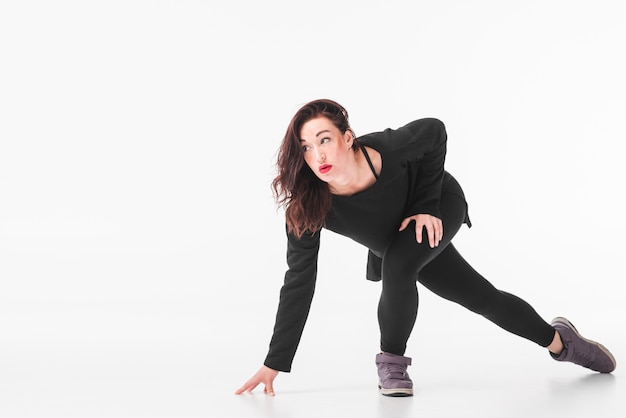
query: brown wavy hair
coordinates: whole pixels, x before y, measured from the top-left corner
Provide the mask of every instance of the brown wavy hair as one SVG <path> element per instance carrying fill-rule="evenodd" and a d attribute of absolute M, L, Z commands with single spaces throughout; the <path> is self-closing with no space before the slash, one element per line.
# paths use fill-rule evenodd
<path fill-rule="evenodd" d="M 278 205 L 285 208 L 286 222 L 289 231 L 300 237 L 307 231 L 312 233 L 322 228 L 325 223 L 325 217 L 331 209 L 331 193 L 327 183 L 320 180 L 305 162 L 301 142 L 301 129 L 306 122 L 321 116 L 328 118 L 339 130 L 343 134 L 350 130 L 354 138 L 352 149 L 356 152 L 359 148 L 359 144 L 349 124 L 348 113 L 345 108 L 335 101 L 327 99 L 318 99 L 305 104 L 296 112 L 289 124 L 278 153 L 276 165 L 278 173 L 271 184 L 275 199 Z"/>

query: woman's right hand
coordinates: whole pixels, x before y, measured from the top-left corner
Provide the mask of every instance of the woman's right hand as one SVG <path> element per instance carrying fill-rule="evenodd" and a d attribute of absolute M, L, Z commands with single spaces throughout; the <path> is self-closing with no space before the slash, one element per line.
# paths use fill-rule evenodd
<path fill-rule="evenodd" d="M 260 383 L 265 385 L 264 392 L 271 396 L 275 395 L 273 388 L 273 382 L 279 372 L 266 366 L 262 366 L 256 373 L 253 377 L 248 380 L 244 385 L 234 393 L 238 395 L 247 392 L 252 392 Z"/>

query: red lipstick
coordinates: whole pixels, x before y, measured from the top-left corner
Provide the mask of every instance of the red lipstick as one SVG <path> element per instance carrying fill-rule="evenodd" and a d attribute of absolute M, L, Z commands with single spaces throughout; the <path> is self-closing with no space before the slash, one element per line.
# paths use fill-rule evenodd
<path fill-rule="evenodd" d="M 318 169 L 320 173 L 325 174 L 331 170 L 332 169 L 332 165 L 326 164 L 321 164 Z"/>

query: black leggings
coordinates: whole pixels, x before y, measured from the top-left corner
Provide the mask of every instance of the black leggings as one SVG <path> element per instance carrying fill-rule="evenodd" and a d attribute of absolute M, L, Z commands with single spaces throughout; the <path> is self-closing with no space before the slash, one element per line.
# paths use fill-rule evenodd
<path fill-rule="evenodd" d="M 457 303 L 476 313 L 480 314 L 505 330 L 532 341 L 546 348 L 553 340 L 555 329 L 542 319 L 530 305 L 518 297 L 497 289 L 467 263 L 451 243 L 451 238 L 456 234 L 466 217 L 467 206 L 462 191 L 453 179 L 454 183 L 452 190 L 444 192 L 441 197 L 440 208 L 445 235 L 437 248 L 430 248 L 425 231 L 421 244 L 416 243 L 414 223 L 398 234 L 385 252 L 382 261 L 382 289 L 378 310 L 378 316 L 381 335 L 381 351 L 401 355 L 405 353 L 407 342 L 416 320 L 418 307 L 418 295 L 416 280 L 439 296 Z"/>

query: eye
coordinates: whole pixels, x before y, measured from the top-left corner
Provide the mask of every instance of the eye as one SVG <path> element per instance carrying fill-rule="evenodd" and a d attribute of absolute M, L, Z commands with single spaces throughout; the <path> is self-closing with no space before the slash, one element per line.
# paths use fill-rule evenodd
<path fill-rule="evenodd" d="M 326 137 L 324 138 L 322 138 L 320 142 L 322 144 L 326 143 L 330 141 L 330 138 Z"/>
<path fill-rule="evenodd" d="M 311 148 L 307 145 L 306 145 L 302 146 L 303 153 L 304 152 L 305 152 L 309 150 Z"/>

